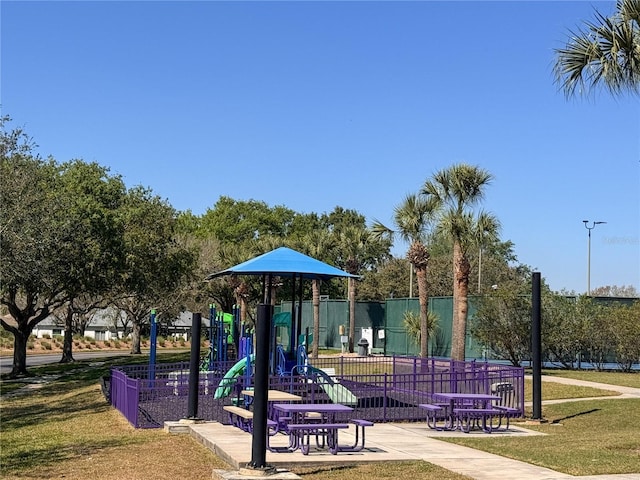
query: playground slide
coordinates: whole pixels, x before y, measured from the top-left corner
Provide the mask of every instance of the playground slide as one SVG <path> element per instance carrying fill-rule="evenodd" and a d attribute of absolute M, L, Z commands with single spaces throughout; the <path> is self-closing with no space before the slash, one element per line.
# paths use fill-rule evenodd
<path fill-rule="evenodd" d="M 316 383 L 326 392 L 333 403 L 339 403 L 344 405 L 355 406 L 357 403 L 357 399 L 353 393 L 345 387 L 330 377 L 327 373 L 320 369 L 308 365 L 303 368 L 307 369 L 307 374 L 311 373 L 316 375 Z"/>
<path fill-rule="evenodd" d="M 235 379 L 239 376 L 244 373 L 247 365 L 247 360 L 245 356 L 235 364 L 225 375 L 221 380 L 214 394 L 214 398 L 219 399 L 227 396 L 231 394 L 236 381 Z M 251 354 L 249 358 L 251 364 L 254 364 L 255 359 L 255 355 Z"/>

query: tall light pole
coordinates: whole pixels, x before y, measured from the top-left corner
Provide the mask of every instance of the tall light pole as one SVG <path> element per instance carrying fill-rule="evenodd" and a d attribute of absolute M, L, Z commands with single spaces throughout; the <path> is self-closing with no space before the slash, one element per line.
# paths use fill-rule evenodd
<path fill-rule="evenodd" d="M 591 230 L 595 228 L 596 225 L 601 224 L 607 223 L 603 221 L 596 221 L 592 222 L 592 226 L 590 228 L 588 225 L 589 220 L 583 220 L 584 225 L 588 232 L 588 257 L 587 280 L 587 296 L 590 296 L 590 272 L 591 250 Z"/>

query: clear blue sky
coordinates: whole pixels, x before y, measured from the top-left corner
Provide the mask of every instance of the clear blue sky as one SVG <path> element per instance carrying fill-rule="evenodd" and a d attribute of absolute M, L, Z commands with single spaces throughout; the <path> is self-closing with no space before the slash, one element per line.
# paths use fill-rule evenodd
<path fill-rule="evenodd" d="M 585 100 L 566 100 L 552 80 L 553 51 L 582 20 L 593 19 L 594 6 L 607 15 L 614 10 L 615 1 L 450 2 L 421 1 L 407 2 L 40 2 L 1 1 L 1 109 L 35 138 L 40 153 L 64 161 L 76 158 L 97 162 L 122 175 L 129 186 L 146 185 L 178 209 L 203 214 L 223 194 L 239 200 L 253 199 L 303 212 L 330 212 L 337 204 L 391 225 L 393 208 L 409 193 L 416 192 L 432 173 L 459 161 L 479 165 L 496 175 L 483 206 L 502 220 L 502 237 L 514 242 L 518 260 L 541 272 L 553 289 L 587 291 L 587 234 L 582 219 L 608 221 L 593 230 L 591 250 L 591 287 L 632 284 L 640 291 L 640 98 L 628 96 L 616 100 L 602 93 Z M 396 246 L 394 253 L 404 255 L 404 247 Z"/>

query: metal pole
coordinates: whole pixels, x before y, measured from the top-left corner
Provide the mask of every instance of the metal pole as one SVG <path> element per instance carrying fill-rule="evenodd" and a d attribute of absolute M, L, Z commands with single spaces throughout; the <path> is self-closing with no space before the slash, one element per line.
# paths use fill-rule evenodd
<path fill-rule="evenodd" d="M 190 359 L 189 382 L 188 411 L 188 419 L 197 419 L 199 384 L 199 370 L 200 348 L 201 318 L 201 313 L 192 313 L 192 320 L 191 350 Z"/>
<path fill-rule="evenodd" d="M 151 312 L 150 323 L 151 323 L 150 340 L 150 346 L 149 369 L 149 378 L 151 381 L 155 380 L 155 371 L 157 343 L 157 333 L 156 310 L 152 308 Z"/>
<path fill-rule="evenodd" d="M 269 356 L 270 336 L 273 313 L 273 306 L 269 304 L 260 304 L 257 309 L 256 330 L 256 343 L 254 393 L 254 408 L 252 442 L 251 461 L 246 467 L 256 469 L 271 469 L 266 463 L 267 410 L 269 371 Z"/>
<path fill-rule="evenodd" d="M 591 247 L 591 229 L 588 229 L 588 260 L 587 281 L 587 296 L 590 296 L 590 267 Z"/>
<path fill-rule="evenodd" d="M 592 222 L 592 226 L 590 228 L 588 225 L 589 220 L 583 220 L 584 225 L 588 232 L 588 257 L 587 280 L 587 296 L 590 296 L 590 269 L 591 247 L 591 230 L 595 228 L 596 225 L 601 224 L 605 224 L 608 222 L 600 221 L 596 221 Z"/>
<path fill-rule="evenodd" d="M 540 272 L 533 272 L 532 283 L 532 326 L 531 331 L 533 382 L 533 419 L 538 420 L 542 420 L 542 415 L 541 372 L 542 368 L 541 355 L 541 279 Z"/>
<path fill-rule="evenodd" d="M 214 324 L 216 316 L 216 310 L 214 305 L 210 303 L 209 308 L 209 371 L 213 371 L 215 358 L 214 349 L 215 344 L 214 341 Z M 220 359 L 219 354 L 217 359 Z"/>

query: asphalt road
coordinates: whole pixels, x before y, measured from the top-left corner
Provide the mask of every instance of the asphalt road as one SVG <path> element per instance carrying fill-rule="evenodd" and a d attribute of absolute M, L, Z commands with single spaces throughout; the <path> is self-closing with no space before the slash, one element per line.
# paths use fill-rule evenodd
<path fill-rule="evenodd" d="M 55 353 L 51 354 L 35 354 L 31 355 L 27 354 L 27 368 L 40 365 L 55 363 L 59 362 L 62 356 L 61 353 Z M 111 352 L 73 352 L 74 359 L 79 360 L 89 360 L 95 358 L 126 356 L 131 354 L 127 351 L 113 351 Z M 0 357 L 0 374 L 5 374 L 11 372 L 13 361 L 13 355 L 4 356 L 4 355 Z"/>

